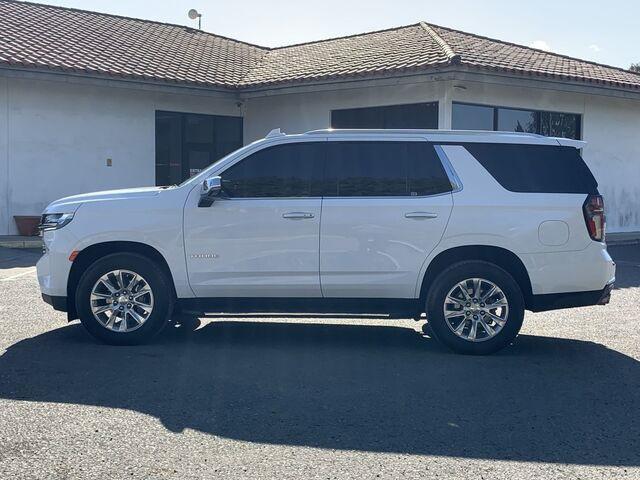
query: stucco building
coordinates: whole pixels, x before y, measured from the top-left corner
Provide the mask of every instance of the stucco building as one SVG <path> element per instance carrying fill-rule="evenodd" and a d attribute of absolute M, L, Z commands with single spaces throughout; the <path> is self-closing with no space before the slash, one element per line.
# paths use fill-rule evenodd
<path fill-rule="evenodd" d="M 588 141 L 583 155 L 598 179 L 607 204 L 609 231 L 640 232 L 640 74 L 470 34 L 422 22 L 382 31 L 271 49 L 180 26 L 11 0 L 0 0 L 0 235 L 15 233 L 14 215 L 39 215 L 48 202 L 63 196 L 95 190 L 176 183 L 238 147 L 265 135 L 274 127 L 292 133 L 327 127 L 519 130 Z"/>

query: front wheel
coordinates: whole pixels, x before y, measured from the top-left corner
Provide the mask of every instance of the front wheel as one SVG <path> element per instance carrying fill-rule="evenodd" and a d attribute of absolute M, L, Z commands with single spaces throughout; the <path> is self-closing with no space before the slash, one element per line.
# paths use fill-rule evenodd
<path fill-rule="evenodd" d="M 465 261 L 453 265 L 442 272 L 434 281 L 428 293 L 426 306 L 429 323 L 437 339 L 457 353 L 482 355 L 496 352 L 512 342 L 521 328 L 524 316 L 524 303 L 523 296 L 518 284 L 508 272 L 493 264 L 482 261 Z"/>
<path fill-rule="evenodd" d="M 147 342 L 162 330 L 166 325 L 173 308 L 173 293 L 168 276 L 149 258 L 134 253 L 115 253 L 99 259 L 89 266 L 80 279 L 76 292 L 76 307 L 81 321 L 90 334 L 106 343 L 118 345 L 133 345 Z"/>

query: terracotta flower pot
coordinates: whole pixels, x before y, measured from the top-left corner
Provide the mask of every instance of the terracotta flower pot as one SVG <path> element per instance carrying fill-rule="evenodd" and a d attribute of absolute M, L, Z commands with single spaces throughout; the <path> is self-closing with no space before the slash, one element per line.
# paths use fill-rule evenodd
<path fill-rule="evenodd" d="M 37 227 L 40 221 L 40 216 L 14 216 L 18 231 L 21 236 L 37 236 L 39 232 Z"/>

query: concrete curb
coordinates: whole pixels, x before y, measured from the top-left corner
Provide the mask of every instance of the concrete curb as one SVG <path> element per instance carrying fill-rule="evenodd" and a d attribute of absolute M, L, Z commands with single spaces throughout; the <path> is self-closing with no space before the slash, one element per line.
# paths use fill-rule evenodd
<path fill-rule="evenodd" d="M 640 244 L 640 232 L 622 232 L 618 233 L 606 233 L 606 242 L 608 246 L 636 245 Z"/>
<path fill-rule="evenodd" d="M 43 245 L 43 240 L 39 237 L 11 236 L 0 236 L 0 247 L 8 248 L 21 249 L 42 249 Z"/>

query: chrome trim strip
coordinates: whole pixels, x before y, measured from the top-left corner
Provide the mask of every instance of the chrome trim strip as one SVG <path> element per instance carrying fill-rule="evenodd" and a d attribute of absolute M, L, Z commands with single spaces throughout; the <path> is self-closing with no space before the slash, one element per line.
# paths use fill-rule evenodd
<path fill-rule="evenodd" d="M 449 193 L 455 193 L 461 191 L 463 188 L 463 184 L 452 165 L 449 159 L 441 145 L 434 145 L 434 148 L 437 154 L 440 159 L 443 166 L 451 183 L 453 190 Z"/>

